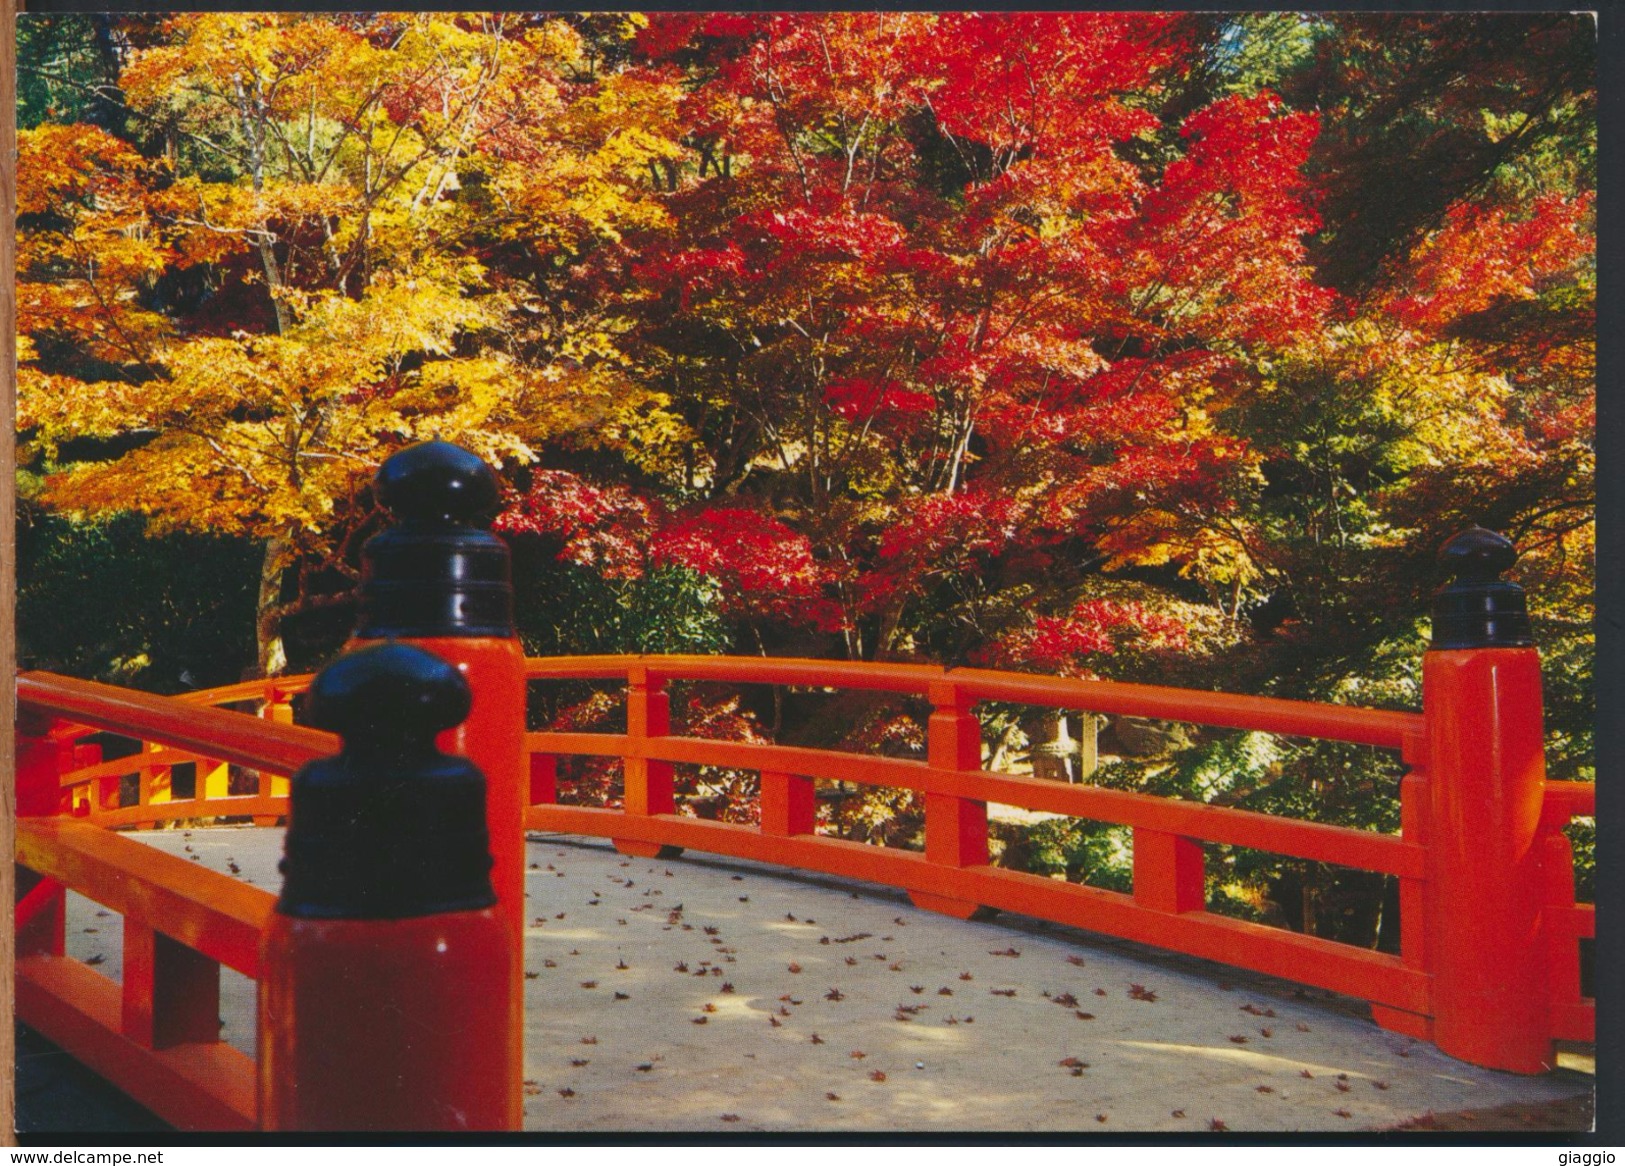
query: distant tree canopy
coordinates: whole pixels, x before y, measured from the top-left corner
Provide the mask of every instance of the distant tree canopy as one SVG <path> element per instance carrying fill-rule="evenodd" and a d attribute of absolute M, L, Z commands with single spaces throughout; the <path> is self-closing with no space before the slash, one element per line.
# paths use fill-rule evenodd
<path fill-rule="evenodd" d="M 468 445 L 500 468 L 526 638 L 534 651 L 720 650 L 971 663 L 1414 708 L 1436 547 L 1472 521 L 1512 537 L 1547 661 L 1552 775 L 1589 778 L 1594 446 L 1595 24 L 1586 14 L 856 13 L 23 15 L 19 30 L 19 423 L 24 492 L 21 635 L 36 660 L 161 688 L 310 663 L 342 640 L 360 544 L 381 521 L 368 484 L 383 457 L 431 435 Z M 1393 772 L 1366 754 L 1229 736 L 1189 742 L 1174 762 L 1122 763 L 1099 780 L 1372 826 L 1389 823 Z M 914 711 L 878 708 L 845 718 L 840 731 L 880 749 L 918 748 Z M 1124 848 L 1072 825 L 1037 848 L 1088 865 L 1121 861 Z M 1237 876 L 1286 896 L 1310 875 L 1232 855 Z M 877 809 L 863 829 L 907 820 L 903 803 Z M 773 730 L 820 731 L 774 706 Z"/>
<path fill-rule="evenodd" d="M 1436 545 L 1468 521 L 1498 527 L 1518 542 L 1543 639 L 1572 676 L 1590 656 L 1594 396 L 1595 26 L 1585 15 L 791 13 L 25 16 L 20 24 L 19 434 L 33 502 L 68 516 L 144 515 L 148 530 L 241 538 L 257 545 L 255 667 L 285 667 L 284 625 L 346 603 L 360 542 L 379 524 L 368 479 L 389 452 L 430 435 L 461 442 L 497 463 L 512 493 L 500 523 L 531 562 L 609 582 L 627 621 L 674 585 L 702 611 L 685 642 L 865 658 L 915 658 L 1231 686 L 1369 703 L 1410 704 Z M 1576 773 L 1584 767 L 1586 713 L 1554 709 Z M 533 596 L 538 642 L 568 651 L 572 638 Z"/>

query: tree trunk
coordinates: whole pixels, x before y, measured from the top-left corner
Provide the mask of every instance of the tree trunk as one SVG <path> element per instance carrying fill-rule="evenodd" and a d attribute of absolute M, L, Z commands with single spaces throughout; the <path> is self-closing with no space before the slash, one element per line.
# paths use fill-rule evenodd
<path fill-rule="evenodd" d="M 272 538 L 267 541 L 261 569 L 256 612 L 256 659 L 259 676 L 266 677 L 279 675 L 288 667 L 281 630 L 281 589 L 288 544 L 283 538 Z"/>

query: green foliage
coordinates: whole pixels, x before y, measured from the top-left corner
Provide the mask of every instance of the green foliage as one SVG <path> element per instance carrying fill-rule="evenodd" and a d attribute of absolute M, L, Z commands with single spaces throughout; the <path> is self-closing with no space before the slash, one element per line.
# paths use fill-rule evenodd
<path fill-rule="evenodd" d="M 124 515 L 93 523 L 38 512 L 25 503 L 19 533 L 17 612 L 18 656 L 22 667 L 63 672 L 163 693 L 235 683 L 254 659 L 253 623 L 258 549 L 245 540 L 187 534 L 147 538 L 140 516 Z"/>
<path fill-rule="evenodd" d="M 560 655 L 640 653 L 715 654 L 726 651 L 731 644 L 726 621 L 720 613 L 718 587 L 713 580 L 690 569 L 674 565 L 657 567 L 634 579 L 606 578 L 589 567 L 546 560 L 520 547 L 516 564 L 516 618 L 527 653 L 534 655 Z"/>
<path fill-rule="evenodd" d="M 1069 881 L 1125 893 L 1132 889 L 1132 855 L 1131 832 L 1125 827 L 1074 818 L 1056 817 L 1017 827 L 1012 838 L 1007 841 L 1006 863 L 1036 873 L 1055 875 L 1064 874 Z"/>
<path fill-rule="evenodd" d="M 1595 862 L 1596 828 L 1594 818 L 1578 818 L 1572 822 L 1565 832 L 1573 848 L 1576 876 L 1576 902 L 1595 903 Z"/>
<path fill-rule="evenodd" d="M 1596 704 L 1594 670 L 1595 651 L 1592 638 L 1588 633 L 1571 631 L 1565 635 L 1539 637 L 1546 730 L 1546 763 L 1548 780 L 1596 781 L 1595 748 Z"/>
<path fill-rule="evenodd" d="M 1310 60 L 1317 38 L 1328 34 L 1331 30 L 1324 18 L 1314 14 L 1289 12 L 1259 12 L 1235 16 L 1225 22 L 1210 53 L 1212 71 L 1218 80 L 1217 91 L 1251 96 L 1261 90 L 1277 88 L 1283 77 Z"/>
<path fill-rule="evenodd" d="M 106 124 L 123 117 L 116 99 L 116 68 L 110 68 L 112 37 L 109 18 L 82 14 L 26 14 L 20 14 L 16 26 L 18 128 L 28 129 L 48 121 L 63 124 L 78 121 L 91 121 Z"/>

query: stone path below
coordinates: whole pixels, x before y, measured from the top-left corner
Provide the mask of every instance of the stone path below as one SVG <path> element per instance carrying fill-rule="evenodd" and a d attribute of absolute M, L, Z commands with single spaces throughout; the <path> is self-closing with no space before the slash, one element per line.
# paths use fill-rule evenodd
<path fill-rule="evenodd" d="M 533 837 L 528 852 L 526 1128 L 535 1131 L 998 1131 L 1002 1132 L 1177 1131 L 1383 1130 L 1432 1114 L 1562 1102 L 1581 1115 L 1592 1078 L 1565 1070 L 1532 1079 L 1472 1068 L 1418 1041 L 1379 1030 L 1353 1001 L 1031 920 L 961 922 L 916 909 L 899 892 L 700 855 L 669 861 L 625 858 L 597 840 Z M 225 827 L 134 834 L 150 844 L 275 891 L 282 831 Z M 69 919 L 69 955 L 101 959 L 101 971 L 118 975 L 120 921 L 73 895 Z M 222 990 L 225 1039 L 252 1052 L 254 984 L 225 971 Z M 1477 1128 L 1521 1128 L 1512 1118 Z"/>

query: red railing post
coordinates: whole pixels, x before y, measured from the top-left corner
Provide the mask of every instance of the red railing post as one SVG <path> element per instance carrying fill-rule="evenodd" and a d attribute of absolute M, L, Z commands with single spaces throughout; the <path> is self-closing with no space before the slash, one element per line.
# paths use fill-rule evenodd
<path fill-rule="evenodd" d="M 623 810 L 629 816 L 649 816 L 675 813 L 675 785 L 673 764 L 644 757 L 650 738 L 665 736 L 670 733 L 669 694 L 664 680 L 651 674 L 646 664 L 636 663 L 629 666 L 626 702 L 627 733 L 631 749 L 623 761 Z M 681 853 L 681 849 L 645 840 L 615 838 L 613 842 L 617 851 L 631 856 L 673 858 Z"/>
<path fill-rule="evenodd" d="M 386 459 L 375 478 L 374 493 L 397 522 L 364 545 L 356 644 L 393 639 L 425 649 L 456 667 L 474 695 L 468 717 L 441 735 L 439 747 L 472 760 L 484 772 L 493 887 L 521 959 L 514 967 L 515 991 L 522 994 L 522 959 L 525 924 L 525 808 L 530 789 L 530 770 L 525 746 L 527 687 L 523 650 L 514 627 L 510 554 L 505 542 L 472 522 L 496 509 L 500 492 L 493 470 L 474 454 L 445 442 L 431 441 L 410 446 Z M 517 1080 L 523 1076 L 522 1052 L 516 1040 L 512 1070 Z"/>
<path fill-rule="evenodd" d="M 1433 1037 L 1441 1051 L 1476 1065 L 1520 1073 L 1539 1073 L 1553 1066 L 1547 951 L 1540 935 L 1542 855 L 1536 845 L 1544 802 L 1544 755 L 1540 672 L 1521 589 L 1497 577 L 1517 559 L 1516 550 L 1501 536 L 1475 526 L 1447 542 L 1439 557 L 1458 577 L 1435 595 L 1433 643 L 1423 660 L 1423 701 L 1427 738 L 1426 953 L 1432 977 Z"/>
<path fill-rule="evenodd" d="M 1136 903 L 1154 910 L 1171 913 L 1205 910 L 1205 857 L 1201 844 L 1189 838 L 1151 829 L 1135 828 L 1132 837 L 1133 891 Z"/>
<path fill-rule="evenodd" d="M 60 777 L 74 765 L 74 745 L 66 733 L 66 723 L 19 708 L 15 732 L 15 801 L 17 817 L 47 817 L 63 812 L 68 808 Z M 44 889 L 47 882 L 35 871 L 16 867 L 16 894 L 30 901 L 28 921 L 24 922 L 19 913 L 16 947 L 18 957 L 33 954 L 62 955 L 65 949 L 65 891 L 59 885 L 53 890 Z"/>
<path fill-rule="evenodd" d="M 760 789 L 759 800 L 761 828 L 764 834 L 779 837 L 788 837 L 799 834 L 813 834 L 816 830 L 816 809 L 815 784 L 811 778 L 779 772 L 763 771 L 760 776 Z"/>
<path fill-rule="evenodd" d="M 529 759 L 529 805 L 553 804 L 557 803 L 557 757 L 551 754 L 531 753 Z"/>
<path fill-rule="evenodd" d="M 258 711 L 261 718 L 275 724 L 294 724 L 294 714 L 290 693 L 273 683 L 268 686 L 265 700 Z M 230 772 L 224 767 L 210 770 L 210 777 L 206 784 L 201 762 L 197 790 L 199 798 L 224 796 L 229 792 L 224 776 Z M 286 776 L 260 772 L 257 781 L 257 795 L 263 799 L 287 795 L 289 786 Z M 255 826 L 271 826 L 276 824 L 276 816 L 260 815 L 254 818 Z"/>
<path fill-rule="evenodd" d="M 989 858 L 986 802 L 942 793 L 925 793 L 925 849 L 927 860 L 934 865 L 959 868 L 987 865 Z M 981 723 L 971 711 L 972 700 L 951 679 L 930 683 L 927 696 L 934 707 L 928 722 L 927 761 L 933 769 L 950 772 L 980 771 L 982 763 Z M 964 919 L 985 911 L 981 904 L 934 893 L 909 891 L 916 906 Z"/>
<path fill-rule="evenodd" d="M 482 775 L 472 762 L 439 751 L 435 738 L 469 714 L 470 690 L 455 666 L 415 647 L 392 643 L 350 653 L 323 671 L 311 689 L 311 721 L 344 739 L 340 754 L 305 764 L 292 781 L 282 896 L 262 937 L 258 1067 L 260 1124 L 269 1130 L 517 1130 L 522 1122 L 521 1079 L 512 1070 L 522 1023 L 522 997 L 515 981 L 520 952 L 493 890 Z"/>

